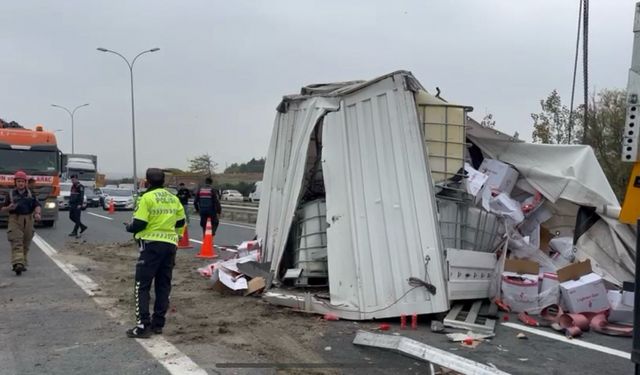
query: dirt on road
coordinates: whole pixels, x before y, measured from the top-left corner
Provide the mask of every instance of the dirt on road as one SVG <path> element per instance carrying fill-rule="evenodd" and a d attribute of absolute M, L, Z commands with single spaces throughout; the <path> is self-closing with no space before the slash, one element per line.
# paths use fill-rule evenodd
<path fill-rule="evenodd" d="M 165 338 L 177 346 L 201 365 L 210 366 L 223 362 L 248 363 L 322 363 L 327 361 L 320 355 L 324 349 L 321 340 L 331 322 L 325 322 L 316 316 L 297 313 L 267 304 L 257 297 L 247 297 L 222 294 L 213 290 L 209 282 L 197 273 L 196 269 L 210 263 L 194 257 L 194 251 L 179 250 L 174 271 L 171 296 L 171 304 L 164 333 Z M 138 251 L 134 242 L 103 244 L 70 241 L 61 255 L 100 285 L 98 296 L 112 299 L 123 324 L 133 324 L 133 277 Z M 288 370 L 282 373 L 338 373 L 333 370 Z M 344 332 L 351 338 L 357 327 Z"/>

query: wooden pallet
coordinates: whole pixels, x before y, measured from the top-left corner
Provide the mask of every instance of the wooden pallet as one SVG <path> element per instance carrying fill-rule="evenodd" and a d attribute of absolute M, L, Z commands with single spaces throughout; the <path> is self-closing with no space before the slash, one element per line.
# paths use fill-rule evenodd
<path fill-rule="evenodd" d="M 443 324 L 448 327 L 465 329 L 480 333 L 488 333 L 493 334 L 495 329 L 496 320 L 485 317 L 480 314 L 484 302 L 488 304 L 491 302 L 478 300 L 473 302 L 469 308 L 469 303 L 459 303 L 453 306 L 443 321 Z"/>

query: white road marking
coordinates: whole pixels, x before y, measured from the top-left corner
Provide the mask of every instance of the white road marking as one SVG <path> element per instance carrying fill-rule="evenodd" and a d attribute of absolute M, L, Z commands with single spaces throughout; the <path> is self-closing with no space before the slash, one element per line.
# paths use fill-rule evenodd
<path fill-rule="evenodd" d="M 202 244 L 203 242 L 198 240 L 192 239 L 189 240 L 192 242 L 196 242 L 194 243 Z"/>
<path fill-rule="evenodd" d="M 560 334 L 545 331 L 515 323 L 503 322 L 502 325 L 510 328 L 519 330 L 570 344 L 598 351 L 623 358 L 627 360 L 631 358 L 631 353 L 626 352 L 600 345 L 591 343 L 577 339 L 570 339 Z"/>
<path fill-rule="evenodd" d="M 187 356 L 161 336 L 155 335 L 148 339 L 136 339 L 137 342 L 149 353 L 172 375 L 207 375 L 206 371 L 200 367 Z M 73 265 L 58 259 L 58 252 L 41 237 L 36 233 L 32 241 L 48 256 L 79 286 L 101 307 L 106 309 L 110 316 L 115 317 L 118 315 L 113 312 L 113 306 L 109 303 L 109 299 L 95 296 L 95 291 L 99 290 L 98 285 L 90 278 L 82 273 Z"/>
<path fill-rule="evenodd" d="M 33 238 L 33 242 L 48 256 L 81 288 L 90 296 L 94 296 L 99 287 L 94 281 L 87 276 L 81 273 L 74 265 L 66 263 L 58 259 L 58 252 L 36 233 Z"/>
<path fill-rule="evenodd" d="M 87 212 L 87 214 L 98 217 L 109 220 L 113 220 L 113 218 L 97 214 L 91 212 Z"/>
<path fill-rule="evenodd" d="M 220 225 L 232 226 L 237 227 L 250 229 L 254 229 L 256 228 L 255 225 L 247 225 L 232 223 L 221 221 L 220 220 Z M 200 218 L 201 217 L 192 215 L 191 218 L 199 220 Z"/>

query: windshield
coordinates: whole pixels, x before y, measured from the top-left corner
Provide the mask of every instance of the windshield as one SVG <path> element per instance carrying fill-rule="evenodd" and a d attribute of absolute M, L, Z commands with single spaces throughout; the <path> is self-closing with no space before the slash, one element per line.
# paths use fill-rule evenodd
<path fill-rule="evenodd" d="M 95 179 L 96 173 L 91 171 L 87 171 L 74 169 L 70 168 L 68 171 L 68 175 L 70 176 L 75 174 L 78 175 L 78 179 L 82 181 L 94 181 Z"/>
<path fill-rule="evenodd" d="M 60 190 L 64 192 L 67 192 L 71 190 L 71 186 L 73 185 L 69 184 L 60 184 Z"/>
<path fill-rule="evenodd" d="M 0 172 L 7 173 L 14 173 L 19 170 L 34 174 L 57 175 L 58 156 L 57 152 L 53 151 L 16 150 L 14 149 L 0 149 Z"/>
<path fill-rule="evenodd" d="M 106 190 L 106 189 L 102 191 L 106 194 L 106 195 L 120 197 L 129 197 L 133 195 L 132 191 L 126 190 Z"/>

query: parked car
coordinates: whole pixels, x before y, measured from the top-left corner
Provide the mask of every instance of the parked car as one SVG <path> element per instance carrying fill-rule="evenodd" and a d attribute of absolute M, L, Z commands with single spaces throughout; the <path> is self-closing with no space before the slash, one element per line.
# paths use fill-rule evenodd
<path fill-rule="evenodd" d="M 99 192 L 98 190 L 88 189 L 90 190 L 85 190 L 85 194 L 87 202 L 87 206 L 90 207 L 99 207 L 101 206 Z"/>
<path fill-rule="evenodd" d="M 244 199 L 241 193 L 236 190 L 224 190 L 221 196 L 223 201 L 237 201 L 242 202 Z"/>
<path fill-rule="evenodd" d="M 69 210 L 69 202 L 71 190 L 72 183 L 68 182 L 60 182 L 60 194 L 57 198 L 57 201 L 59 210 Z M 86 194 L 85 194 L 82 207 L 82 210 L 86 210 L 88 203 Z"/>
<path fill-rule="evenodd" d="M 254 191 L 249 194 L 249 201 L 252 202 L 259 202 L 260 200 L 262 184 L 262 181 L 257 181 L 255 184 Z"/>
<path fill-rule="evenodd" d="M 135 207 L 135 203 L 134 194 L 132 190 L 128 189 L 108 189 L 104 188 L 101 189 L 102 195 L 101 194 L 102 206 L 103 210 L 108 210 L 111 201 L 115 202 L 114 203 L 114 208 L 117 210 L 133 210 Z"/>

